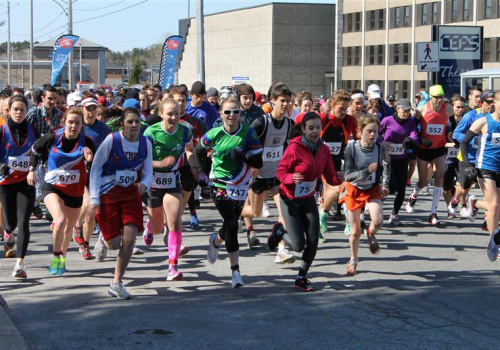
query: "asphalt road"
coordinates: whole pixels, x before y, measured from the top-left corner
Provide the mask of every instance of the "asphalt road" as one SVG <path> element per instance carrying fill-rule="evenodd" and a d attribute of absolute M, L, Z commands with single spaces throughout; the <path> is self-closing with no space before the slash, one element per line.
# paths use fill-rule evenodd
<path fill-rule="evenodd" d="M 439 212 L 444 224 L 438 229 L 427 224 L 430 195 L 419 197 L 415 214 L 400 213 L 404 225 L 397 228 L 385 226 L 377 236 L 382 249 L 376 256 L 370 254 L 366 239 L 362 239 L 358 274 L 353 277 L 346 276 L 346 264 L 349 259 L 349 245 L 341 222 L 330 221 L 326 243 L 321 244 L 309 277 L 317 291 L 310 293 L 296 291 L 291 287 L 299 266 L 299 258 L 294 264 L 278 265 L 274 263 L 274 256 L 264 245 L 254 250 L 247 249 L 245 233 L 240 235 L 240 265 L 245 287 L 231 290 L 231 275 L 226 252 L 221 248 L 220 260 L 213 265 L 207 264 L 206 253 L 209 234 L 222 223 L 220 217 L 212 204 L 205 200 L 200 211 L 201 230 L 185 229 L 185 241 L 192 251 L 181 260 L 179 267 L 184 274 L 184 281 L 166 282 L 167 252 L 159 236 L 148 250 L 140 237 L 138 241 L 145 254 L 133 257 L 124 281 L 128 291 L 136 297 L 127 301 L 108 297 L 107 289 L 112 277 L 116 253 L 110 252 L 105 262 L 83 261 L 73 242 L 68 253 L 68 272 L 62 277 L 49 275 L 47 269 L 51 256 L 51 235 L 46 221 L 34 219 L 32 237 L 26 262 L 29 279 L 21 283 L 10 276 L 15 260 L 1 258 L 0 294 L 15 328 L 2 327 L 4 336 L 19 331 L 29 349 L 263 349 L 309 348 L 314 349 L 420 349 L 493 348 L 498 344 L 497 327 L 499 318 L 498 296 L 500 291 L 499 264 L 490 262 L 486 257 L 487 232 L 481 231 L 481 218 L 472 224 L 466 219 L 445 219 L 445 202 L 440 203 Z M 276 209 L 271 205 L 272 218 L 256 220 L 256 228 L 263 243 L 276 217 Z M 385 208 L 387 220 L 393 197 L 388 197 Z M 0 335 L 0 349 L 9 349 L 11 343 L 3 342 Z M 186 213 L 183 220 L 187 226 L 189 217 Z"/>

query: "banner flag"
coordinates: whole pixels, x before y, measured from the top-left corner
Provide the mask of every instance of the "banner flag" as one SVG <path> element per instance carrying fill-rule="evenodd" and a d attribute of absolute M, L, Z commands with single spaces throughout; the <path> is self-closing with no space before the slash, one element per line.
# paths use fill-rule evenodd
<path fill-rule="evenodd" d="M 181 49 L 183 37 L 176 35 L 167 38 L 163 46 L 160 68 L 159 73 L 159 84 L 163 90 L 174 83 L 176 70 L 176 63 L 180 47 Z"/>
<path fill-rule="evenodd" d="M 80 36 L 66 34 L 59 37 L 55 42 L 52 60 L 51 85 L 55 85 L 61 71 L 68 58 L 70 53 L 75 45 Z"/>

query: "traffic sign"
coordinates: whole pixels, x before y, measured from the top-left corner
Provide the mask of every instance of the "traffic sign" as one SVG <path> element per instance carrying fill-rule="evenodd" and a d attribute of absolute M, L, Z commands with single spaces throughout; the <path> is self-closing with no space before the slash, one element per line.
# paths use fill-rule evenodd
<path fill-rule="evenodd" d="M 417 45 L 417 67 L 419 72 L 439 72 L 440 68 L 439 61 L 439 46 L 438 42 L 418 42 Z"/>
<path fill-rule="evenodd" d="M 248 84 L 250 80 L 248 76 L 232 76 L 232 84 L 244 84 L 244 83 Z"/>

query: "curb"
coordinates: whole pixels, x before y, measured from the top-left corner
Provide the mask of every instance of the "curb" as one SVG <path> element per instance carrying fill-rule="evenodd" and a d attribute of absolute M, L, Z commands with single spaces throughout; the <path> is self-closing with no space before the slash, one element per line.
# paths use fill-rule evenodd
<path fill-rule="evenodd" d="M 0 340 L 1 348 L 5 350 L 28 350 L 29 348 L 24 339 L 24 338 L 15 325 L 8 314 L 8 306 L 4 299 L 0 295 L 0 324 L 2 328 L 2 332 L 0 334 Z"/>

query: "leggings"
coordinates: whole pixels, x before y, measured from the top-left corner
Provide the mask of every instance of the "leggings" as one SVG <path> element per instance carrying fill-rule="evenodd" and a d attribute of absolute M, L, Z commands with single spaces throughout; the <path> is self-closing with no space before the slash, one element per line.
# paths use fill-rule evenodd
<path fill-rule="evenodd" d="M 0 186 L 0 201 L 3 208 L 5 224 L 4 224 L 6 233 L 12 233 L 19 224 L 19 227 L 17 237 L 17 257 L 24 258 L 26 254 L 30 238 L 29 222 L 31 213 L 34 205 L 36 191 L 34 187 L 28 185 L 26 180 L 21 182 L 13 184 L 9 184 Z"/>
<path fill-rule="evenodd" d="M 391 170 L 389 188 L 391 194 L 397 192 L 394 202 L 393 210 L 395 215 L 397 215 L 404 201 L 405 197 L 406 187 L 407 183 L 408 171 L 409 157 L 404 159 L 391 159 Z"/>
<path fill-rule="evenodd" d="M 287 229 L 283 239 L 289 248 L 298 252 L 303 251 L 302 259 L 306 264 L 311 265 L 316 255 L 318 245 L 319 225 L 319 215 L 314 196 L 302 199 L 290 199 L 280 196 L 280 200 L 282 213 Z"/>
<path fill-rule="evenodd" d="M 238 221 L 244 205 L 245 201 L 239 201 L 233 200 L 228 197 L 225 189 L 221 188 L 212 188 L 212 197 L 216 207 L 223 219 L 223 223 L 222 227 L 219 231 L 220 238 L 225 241 L 226 247 L 226 251 L 229 253 L 235 252 L 239 250 L 238 235 Z"/>

